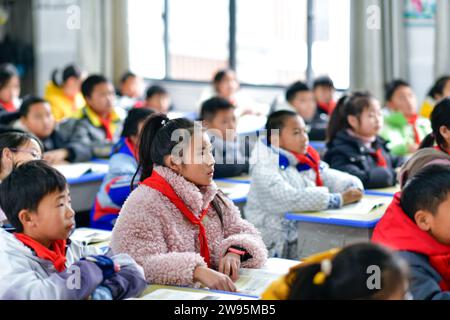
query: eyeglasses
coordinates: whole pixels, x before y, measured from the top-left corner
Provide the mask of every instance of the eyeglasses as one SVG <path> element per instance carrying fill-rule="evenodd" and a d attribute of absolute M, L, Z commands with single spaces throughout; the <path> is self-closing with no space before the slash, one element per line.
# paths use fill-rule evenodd
<path fill-rule="evenodd" d="M 36 160 L 42 160 L 42 154 L 38 151 L 34 149 L 28 148 L 11 148 L 10 150 L 13 152 L 17 153 L 18 152 L 23 152 L 28 153 Z"/>

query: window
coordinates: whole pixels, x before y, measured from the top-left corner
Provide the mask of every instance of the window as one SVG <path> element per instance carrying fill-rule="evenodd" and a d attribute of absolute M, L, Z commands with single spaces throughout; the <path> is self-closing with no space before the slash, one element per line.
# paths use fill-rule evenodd
<path fill-rule="evenodd" d="M 327 75 L 332 78 L 337 88 L 342 89 L 347 89 L 350 85 L 350 0 L 314 0 L 314 15 L 315 19 L 314 30 L 314 41 L 312 47 L 312 58 L 313 72 L 315 76 Z"/>
<path fill-rule="evenodd" d="M 305 80 L 307 64 L 307 0 L 238 0 L 237 5 L 237 74 L 241 82 L 256 84 L 286 84 L 300 79 Z"/>
<path fill-rule="evenodd" d="M 128 2 L 129 39 L 130 69 L 134 72 L 148 78 L 161 79 L 165 77 L 165 59 L 164 36 L 164 21 L 163 17 L 164 9 L 164 0 L 133 0 Z"/>
<path fill-rule="evenodd" d="M 217 70 L 228 66 L 229 52 L 228 46 L 229 38 L 229 0 L 169 0 L 169 41 L 170 77 L 175 79 L 188 80 L 197 80 L 210 81 Z"/>

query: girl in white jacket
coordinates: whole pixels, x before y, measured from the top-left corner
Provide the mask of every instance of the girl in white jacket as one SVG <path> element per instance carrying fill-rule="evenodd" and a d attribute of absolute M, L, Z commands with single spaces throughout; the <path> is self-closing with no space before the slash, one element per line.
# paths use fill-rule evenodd
<path fill-rule="evenodd" d="M 308 212 L 339 208 L 345 205 L 359 201 L 362 197 L 363 185 L 358 178 L 342 172 L 330 169 L 328 165 L 320 160 L 318 153 L 309 146 L 309 141 L 304 120 L 294 112 L 288 111 L 279 111 L 270 116 L 266 125 L 267 137 L 260 140 L 253 151 L 250 161 L 251 187 L 245 211 L 247 219 L 258 228 L 269 251 L 269 256 L 296 259 L 298 255 L 297 250 L 297 228 L 295 222 L 284 220 L 284 215 L 289 212 Z"/>

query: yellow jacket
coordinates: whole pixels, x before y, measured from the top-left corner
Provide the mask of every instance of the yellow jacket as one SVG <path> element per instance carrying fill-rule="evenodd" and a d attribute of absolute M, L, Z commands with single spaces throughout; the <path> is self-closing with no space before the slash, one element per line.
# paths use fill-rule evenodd
<path fill-rule="evenodd" d="M 272 283 L 269 287 L 262 295 L 262 300 L 287 300 L 290 290 L 290 285 L 294 280 L 294 278 L 298 269 L 306 265 L 319 263 L 326 259 L 332 259 L 339 253 L 341 249 L 333 249 L 328 251 L 314 255 L 303 260 L 303 262 L 298 265 L 291 268 L 288 274 L 277 280 Z"/>
<path fill-rule="evenodd" d="M 425 118 L 430 119 L 431 114 L 434 109 L 435 105 L 435 103 L 431 98 L 427 98 L 421 106 L 420 115 Z"/>
<path fill-rule="evenodd" d="M 45 95 L 45 99 L 50 103 L 52 112 L 55 118 L 58 122 L 64 119 L 73 117 L 78 111 L 84 107 L 86 103 L 81 93 L 78 93 L 73 100 L 66 96 L 61 88 L 57 87 L 53 82 L 49 82 L 46 88 Z"/>

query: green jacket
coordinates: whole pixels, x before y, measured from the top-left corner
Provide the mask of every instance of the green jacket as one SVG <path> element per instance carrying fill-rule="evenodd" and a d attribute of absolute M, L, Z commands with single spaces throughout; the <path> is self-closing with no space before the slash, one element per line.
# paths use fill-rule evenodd
<path fill-rule="evenodd" d="M 384 126 L 380 136 L 389 142 L 388 147 L 393 155 L 398 156 L 402 156 L 407 155 L 409 146 L 414 145 L 415 143 L 413 128 L 412 127 L 402 113 L 398 112 L 390 112 L 384 116 Z M 419 118 L 417 121 L 417 126 L 421 141 L 432 131 L 430 121 L 424 118 Z"/>

